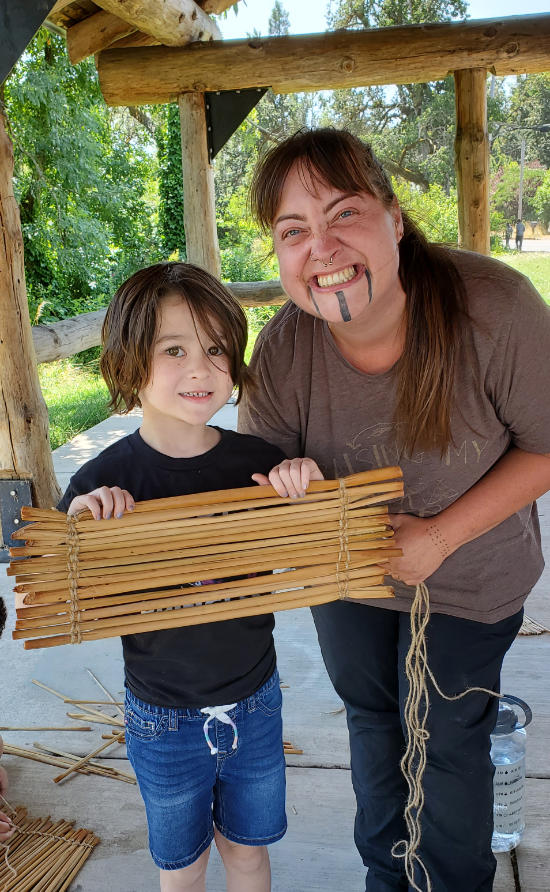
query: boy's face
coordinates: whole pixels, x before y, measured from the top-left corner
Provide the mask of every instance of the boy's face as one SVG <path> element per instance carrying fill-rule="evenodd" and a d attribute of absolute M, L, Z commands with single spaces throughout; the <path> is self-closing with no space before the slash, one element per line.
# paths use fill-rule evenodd
<path fill-rule="evenodd" d="M 212 417 L 227 401 L 233 389 L 228 358 L 195 323 L 187 302 L 179 294 L 169 295 L 161 300 L 159 329 L 152 350 L 151 374 L 148 382 L 139 394 L 144 414 L 144 422 L 169 435 L 181 436 L 193 432 L 196 437 Z"/>

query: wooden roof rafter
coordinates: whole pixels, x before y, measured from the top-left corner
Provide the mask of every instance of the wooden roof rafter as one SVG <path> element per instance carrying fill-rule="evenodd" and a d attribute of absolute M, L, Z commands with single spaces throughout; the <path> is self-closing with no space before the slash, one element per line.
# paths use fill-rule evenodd
<path fill-rule="evenodd" d="M 72 0 L 58 0 L 47 19 L 56 26 L 65 28 L 69 58 L 73 64 L 110 46 L 125 47 L 160 45 L 169 46 L 181 46 L 194 41 L 208 41 L 222 38 L 218 26 L 209 15 L 222 12 L 233 4 L 234 0 L 165 0 L 161 3 L 157 0 L 96 0 L 92 3 L 88 0 L 77 3 Z"/>

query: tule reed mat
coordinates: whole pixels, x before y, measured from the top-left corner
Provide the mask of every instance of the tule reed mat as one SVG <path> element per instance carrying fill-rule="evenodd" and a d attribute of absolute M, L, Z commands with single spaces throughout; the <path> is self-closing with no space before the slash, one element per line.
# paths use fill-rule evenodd
<path fill-rule="evenodd" d="M 241 488 L 140 502 L 120 519 L 95 521 L 87 510 L 74 518 L 53 510 L 22 508 L 22 519 L 31 523 L 12 535 L 26 544 L 11 549 L 12 561 L 7 573 L 16 579 L 17 620 L 13 638 L 25 640 L 25 648 L 41 648 L 248 616 L 339 600 L 392 597 L 394 589 L 384 584 L 384 572 L 378 563 L 401 552 L 392 545 L 393 531 L 389 525 L 386 501 L 403 496 L 402 470 L 395 466 L 311 483 L 303 499 L 280 498 L 270 486 Z"/>
<path fill-rule="evenodd" d="M 100 840 L 94 833 L 85 829 L 74 829 L 74 822 L 62 820 L 54 821 L 49 818 L 32 818 L 23 807 L 12 808 L 4 798 L 0 796 L 0 806 L 15 827 L 15 834 L 5 843 L 0 843 L 0 892 L 64 892 L 70 885 Z"/>

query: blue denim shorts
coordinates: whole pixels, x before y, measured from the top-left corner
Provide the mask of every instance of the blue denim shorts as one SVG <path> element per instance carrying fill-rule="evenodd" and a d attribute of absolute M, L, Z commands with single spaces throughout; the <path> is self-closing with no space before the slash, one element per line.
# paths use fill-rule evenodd
<path fill-rule="evenodd" d="M 135 772 L 146 810 L 151 855 L 156 865 L 164 870 L 179 869 L 190 865 L 209 847 L 214 835 L 214 824 L 227 839 L 245 845 L 265 845 L 279 840 L 286 831 L 285 796 L 285 766 L 282 737 L 282 699 L 278 674 L 276 670 L 269 680 L 254 694 L 238 702 L 226 715 L 236 728 L 219 718 L 211 718 L 205 733 L 204 726 L 208 717 L 201 710 L 158 707 L 139 700 L 127 689 L 125 706 L 126 740 L 128 756 Z"/>

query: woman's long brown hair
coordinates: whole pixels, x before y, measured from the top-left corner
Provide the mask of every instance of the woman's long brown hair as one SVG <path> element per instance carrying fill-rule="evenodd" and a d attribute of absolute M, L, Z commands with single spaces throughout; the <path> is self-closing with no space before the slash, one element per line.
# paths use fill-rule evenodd
<path fill-rule="evenodd" d="M 460 343 L 460 320 L 466 312 L 466 295 L 462 280 L 447 248 L 429 242 L 409 216 L 403 212 L 404 233 L 399 245 L 399 277 L 406 296 L 406 334 L 404 350 L 397 366 L 397 396 L 395 416 L 403 450 L 409 455 L 418 450 L 439 449 L 442 454 L 452 442 L 451 419 L 454 397 L 454 383 Z M 285 181 L 291 169 L 297 164 L 310 181 L 319 181 L 343 192 L 369 193 L 389 209 L 395 197 L 390 180 L 368 145 L 346 131 L 323 128 L 300 131 L 268 151 L 258 164 L 251 184 L 250 202 L 252 213 L 266 232 L 270 230 L 281 200 Z"/>

